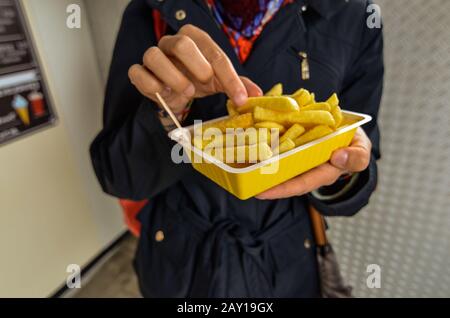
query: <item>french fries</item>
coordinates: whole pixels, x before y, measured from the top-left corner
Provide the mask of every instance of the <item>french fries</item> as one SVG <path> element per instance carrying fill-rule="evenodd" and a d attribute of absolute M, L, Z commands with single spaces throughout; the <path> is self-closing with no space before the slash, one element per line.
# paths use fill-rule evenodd
<path fill-rule="evenodd" d="M 247 145 L 232 147 L 209 147 L 204 150 L 206 153 L 224 162 L 229 163 L 255 163 L 259 161 L 263 161 L 268 159 L 272 157 L 273 153 L 270 147 L 267 143 L 258 143 L 260 144 Z"/>
<path fill-rule="evenodd" d="M 330 112 L 331 110 L 331 106 L 327 103 L 313 103 L 315 104 L 310 104 L 301 108 L 300 111 L 315 110 L 322 110 Z"/>
<path fill-rule="evenodd" d="M 306 105 L 304 106 L 308 106 L 316 103 L 315 93 L 311 93 L 311 101 Z"/>
<path fill-rule="evenodd" d="M 262 108 L 258 106 L 254 109 L 253 115 L 256 122 L 263 122 L 272 121 L 280 124 L 283 125 L 287 124 L 286 120 L 290 113 L 283 113 L 267 109 Z"/>
<path fill-rule="evenodd" d="M 331 111 L 331 113 L 335 121 L 335 128 L 339 128 L 342 123 L 343 119 L 343 115 L 341 110 L 339 106 L 335 106 Z"/>
<path fill-rule="evenodd" d="M 195 136 L 191 142 L 198 148 L 218 159 L 231 164 L 247 164 L 259 162 L 270 158 L 275 154 L 281 154 L 330 134 L 337 129 L 349 124 L 348 119 L 344 119 L 337 94 L 333 94 L 324 102 L 316 102 L 316 95 L 305 89 L 299 89 L 291 95 L 283 95 L 283 84 L 278 84 L 273 87 L 262 97 L 250 97 L 244 106 L 237 107 L 229 100 L 226 105 L 229 117 L 223 120 L 205 125 L 203 125 L 202 136 Z M 276 130 L 280 138 L 272 140 L 271 131 Z M 208 128 L 215 128 L 209 132 Z"/>
<path fill-rule="evenodd" d="M 306 90 L 302 88 L 295 92 L 292 96 L 292 98 L 294 98 L 300 107 L 300 108 L 305 106 L 312 102 L 312 97 L 310 93 Z"/>
<path fill-rule="evenodd" d="M 280 143 L 281 144 L 288 139 L 294 140 L 305 132 L 305 128 L 304 127 L 299 125 L 300 124 L 293 124 L 284 135 L 282 135 L 279 141 Z"/>
<path fill-rule="evenodd" d="M 325 102 L 327 103 L 333 108 L 337 107 L 339 105 L 339 101 L 338 97 L 336 93 L 335 93 Z"/>
<path fill-rule="evenodd" d="M 267 92 L 266 91 L 265 96 L 282 96 L 283 94 L 283 85 L 280 83 L 279 83 L 274 86 Z"/>
<path fill-rule="evenodd" d="M 227 128 L 235 128 L 233 129 L 240 128 L 246 128 L 253 127 L 254 123 L 252 114 L 250 113 L 247 113 L 243 114 L 228 118 L 227 119 L 216 122 L 203 125 L 203 131 L 204 131 L 209 128 L 216 128 L 220 129 L 223 133 L 225 133 Z"/>
<path fill-rule="evenodd" d="M 284 133 L 286 130 L 284 126 L 280 124 L 275 122 L 266 121 L 264 122 L 259 122 L 255 124 L 255 128 L 265 128 L 269 130 L 269 131 L 272 129 L 278 129 L 280 134 Z"/>
<path fill-rule="evenodd" d="M 255 122 L 269 121 L 271 120 L 278 123 L 282 125 L 304 124 L 313 125 L 326 125 L 334 127 L 336 122 L 330 112 L 320 110 L 314 111 L 305 111 L 284 113 L 262 108 L 258 106 L 256 106 L 253 114 Z"/>
<path fill-rule="evenodd" d="M 284 112 L 298 111 L 299 107 L 297 103 L 293 98 L 285 96 L 266 96 L 262 97 L 250 97 L 244 105 L 239 107 L 233 106 L 235 110 L 242 114 L 243 113 L 247 113 L 253 111 L 254 107 L 259 107 L 263 108 L 277 111 Z"/>
<path fill-rule="evenodd" d="M 244 131 L 239 129 L 231 133 L 226 133 L 221 135 L 215 136 L 213 140 L 206 141 L 203 138 L 202 149 L 207 149 L 213 147 L 222 147 L 251 145 L 259 143 L 266 143 L 270 144 L 271 135 L 269 131 L 249 128 Z"/>
<path fill-rule="evenodd" d="M 333 129 L 328 126 L 322 125 L 313 128 L 301 136 L 297 138 L 294 142 L 297 147 L 305 144 L 312 141 L 323 137 L 333 132 Z"/>
<path fill-rule="evenodd" d="M 226 105 L 228 113 L 229 116 L 232 117 L 238 115 L 239 113 L 236 109 L 236 108 L 232 102 L 231 100 L 228 100 Z"/>
<path fill-rule="evenodd" d="M 289 151 L 295 148 L 296 144 L 295 146 L 294 140 L 293 142 L 292 139 L 288 138 L 281 142 L 281 143 L 278 148 L 277 147 L 274 151 L 275 154 L 281 154 L 285 152 Z"/>
<path fill-rule="evenodd" d="M 335 126 L 335 121 L 330 112 L 319 110 L 315 111 L 304 111 L 296 113 L 292 113 L 291 115 L 287 117 L 287 124 L 297 124 L 318 125 L 322 125 Z"/>

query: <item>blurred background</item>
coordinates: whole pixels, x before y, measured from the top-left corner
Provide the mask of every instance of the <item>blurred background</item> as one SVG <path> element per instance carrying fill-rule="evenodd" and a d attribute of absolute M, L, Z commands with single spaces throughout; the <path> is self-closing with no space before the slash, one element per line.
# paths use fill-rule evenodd
<path fill-rule="evenodd" d="M 55 117 L 46 128 L 0 146 L 0 297 L 45 297 L 53 295 L 71 297 L 133 297 L 139 295 L 131 264 L 136 241 L 129 236 L 123 236 L 126 231 L 118 201 L 103 194 L 93 174 L 87 148 L 101 126 L 101 115 L 104 87 L 116 34 L 127 0 L 22 0 L 24 21 L 29 27 Z M 384 18 L 386 74 L 385 87 L 380 119 L 383 158 L 379 163 L 380 182 L 368 207 L 355 217 L 348 219 L 329 219 L 331 238 L 347 281 L 352 284 L 358 297 L 450 297 L 450 15 L 450 0 L 378 0 Z M 64 289 L 69 263 L 92 268 L 83 279 L 83 289 L 67 293 Z M 73 3 L 81 6 L 82 28 L 74 30 L 66 28 L 66 7 Z M 369 289 L 366 284 L 368 264 L 379 264 L 382 271 L 381 289 Z M 0 0 L 0 9 L 11 0 Z"/>

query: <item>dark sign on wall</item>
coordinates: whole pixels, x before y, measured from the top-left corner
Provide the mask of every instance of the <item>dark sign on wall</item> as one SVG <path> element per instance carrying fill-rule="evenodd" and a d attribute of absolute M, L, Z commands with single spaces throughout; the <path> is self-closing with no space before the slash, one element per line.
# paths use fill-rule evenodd
<path fill-rule="evenodd" d="M 41 70 L 38 64 L 26 23 L 19 4 L 17 0 L 0 0 L 0 145 L 6 142 L 54 122 L 55 118 L 45 84 L 43 80 Z"/>

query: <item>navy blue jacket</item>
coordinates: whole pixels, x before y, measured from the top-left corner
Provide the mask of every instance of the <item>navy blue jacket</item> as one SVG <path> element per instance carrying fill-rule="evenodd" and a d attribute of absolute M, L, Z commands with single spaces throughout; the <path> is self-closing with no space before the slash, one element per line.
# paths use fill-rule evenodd
<path fill-rule="evenodd" d="M 352 216 L 367 204 L 377 180 L 376 159 L 380 157 L 377 118 L 382 91 L 383 73 L 383 39 L 381 29 L 369 29 L 366 25 L 368 0 L 309 0 L 307 10 L 302 13 L 303 0 L 299 0 L 282 8 L 265 28 L 256 42 L 250 57 L 244 65 L 239 62 L 225 35 L 215 22 L 204 0 L 133 0 L 125 11 L 111 65 L 104 109 L 104 127 L 91 146 L 91 155 L 96 174 L 105 192 L 117 197 L 137 200 L 151 199 L 138 216 L 143 225 L 135 262 L 141 290 L 144 296 L 153 297 L 314 297 L 319 295 L 317 270 L 312 232 L 307 210 L 308 204 L 312 204 L 326 216 Z M 132 64 L 141 63 L 145 50 L 157 44 L 153 28 L 152 9 L 159 9 L 172 34 L 185 24 L 193 24 L 208 32 L 229 56 L 239 74 L 250 78 L 264 90 L 279 82 L 283 83 L 286 92 L 291 93 L 301 86 L 315 93 L 318 100 L 324 100 L 334 92 L 339 94 L 343 109 L 371 114 L 375 120 L 364 127 L 373 143 L 373 157 L 368 169 L 362 173 L 353 191 L 338 201 L 326 204 L 308 196 L 273 201 L 239 200 L 197 172 L 188 164 L 175 165 L 171 160 L 170 153 L 173 145 L 157 118 L 153 103 L 141 96 L 128 80 L 127 71 Z M 187 126 L 195 119 L 209 119 L 226 115 L 225 95 L 220 94 L 196 100 L 186 121 Z M 300 51 L 308 52 L 311 75 L 309 80 L 302 81 Z M 178 10 L 186 10 L 186 18 L 180 22 L 174 16 Z M 156 231 L 164 231 L 164 241 L 156 242 L 155 236 Z"/>

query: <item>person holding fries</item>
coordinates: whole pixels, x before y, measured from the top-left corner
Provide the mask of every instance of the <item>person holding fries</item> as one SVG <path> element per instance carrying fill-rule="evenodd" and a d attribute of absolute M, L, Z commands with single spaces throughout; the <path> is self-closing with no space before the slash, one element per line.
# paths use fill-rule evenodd
<path fill-rule="evenodd" d="M 114 51 L 106 93 L 103 128 L 91 146 L 91 156 L 96 174 L 105 192 L 122 199 L 135 200 L 148 200 L 138 215 L 141 228 L 135 266 L 142 294 L 146 297 L 318 297 L 320 292 L 312 231 L 307 208 L 312 205 L 325 216 L 352 216 L 367 204 L 377 182 L 376 160 L 380 158 L 379 133 L 377 121 L 384 76 L 382 29 L 367 27 L 367 7 L 372 1 L 360 0 L 192 0 L 186 1 L 164 0 L 132 0 L 125 12 Z M 236 107 L 244 105 L 249 97 L 259 96 L 279 81 L 290 94 L 301 87 L 315 93 L 317 100 L 324 100 L 336 92 L 344 109 L 369 114 L 375 119 L 363 129 L 358 130 L 350 146 L 334 152 L 330 161 L 248 200 L 239 200 L 196 171 L 188 164 L 176 164 L 170 159 L 173 143 L 166 134 L 174 128 L 172 120 L 159 104 L 156 93 L 160 94 L 183 125 L 191 125 L 197 118 L 204 121 L 227 115 L 226 100 L 230 99 Z"/>

